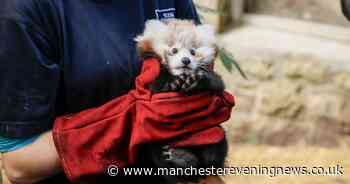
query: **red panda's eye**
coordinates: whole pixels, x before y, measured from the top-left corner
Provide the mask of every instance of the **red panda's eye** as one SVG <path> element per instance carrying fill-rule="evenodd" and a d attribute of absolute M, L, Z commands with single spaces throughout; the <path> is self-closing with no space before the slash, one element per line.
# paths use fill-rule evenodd
<path fill-rule="evenodd" d="M 196 51 L 193 49 L 190 50 L 191 55 L 195 56 L 196 55 Z"/>
<path fill-rule="evenodd" d="M 172 54 L 174 54 L 178 53 L 178 49 L 177 48 L 173 48 L 171 51 Z"/>

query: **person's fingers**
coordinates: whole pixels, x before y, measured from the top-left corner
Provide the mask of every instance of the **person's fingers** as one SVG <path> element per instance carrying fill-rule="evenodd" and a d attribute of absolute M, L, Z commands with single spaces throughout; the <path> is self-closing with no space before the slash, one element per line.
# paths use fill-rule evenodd
<path fill-rule="evenodd" d="M 342 10 L 345 16 L 350 20 L 350 0 L 341 0 Z"/>
<path fill-rule="evenodd" d="M 11 184 L 11 183 L 6 175 L 4 170 L 2 168 L 1 173 L 1 180 L 0 180 L 2 183 L 3 184 Z"/>

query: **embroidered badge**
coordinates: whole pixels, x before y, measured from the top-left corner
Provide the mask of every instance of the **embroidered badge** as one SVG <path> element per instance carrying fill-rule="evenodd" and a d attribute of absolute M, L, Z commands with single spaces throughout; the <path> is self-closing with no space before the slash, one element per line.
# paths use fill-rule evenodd
<path fill-rule="evenodd" d="M 175 13 L 176 9 L 174 8 L 170 8 L 168 9 L 164 9 L 158 10 L 160 9 L 155 10 L 156 15 L 157 19 L 161 20 L 164 19 L 168 19 L 175 18 Z"/>

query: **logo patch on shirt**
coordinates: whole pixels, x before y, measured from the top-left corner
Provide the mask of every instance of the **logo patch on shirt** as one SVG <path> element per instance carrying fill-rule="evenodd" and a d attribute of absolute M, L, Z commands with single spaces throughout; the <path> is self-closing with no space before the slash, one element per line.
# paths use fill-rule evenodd
<path fill-rule="evenodd" d="M 164 9 L 158 10 L 160 9 L 155 10 L 156 15 L 157 19 L 161 20 L 164 19 L 170 19 L 175 18 L 175 13 L 176 9 L 174 8 L 167 8 L 169 9 Z"/>

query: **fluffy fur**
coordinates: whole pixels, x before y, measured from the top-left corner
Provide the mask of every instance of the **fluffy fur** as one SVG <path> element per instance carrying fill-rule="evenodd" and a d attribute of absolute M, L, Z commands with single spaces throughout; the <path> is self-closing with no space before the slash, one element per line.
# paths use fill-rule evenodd
<path fill-rule="evenodd" d="M 212 69 L 213 63 L 217 55 L 217 50 L 215 32 L 213 27 L 208 25 L 200 25 L 196 26 L 193 22 L 184 20 L 171 20 L 167 22 L 163 22 L 156 20 L 149 20 L 146 24 L 144 33 L 136 38 L 138 49 L 141 57 L 158 57 L 161 63 L 161 75 L 148 87 L 155 93 L 173 91 L 181 92 L 187 95 L 204 91 L 212 92 L 220 95 L 224 89 L 224 84 L 221 78 Z M 172 148 L 163 143 L 148 146 L 146 157 L 150 158 L 154 167 L 167 167 L 169 168 L 180 167 L 184 168 L 189 167 L 201 167 L 206 168 L 217 167 L 223 167 L 225 158 L 227 153 L 227 143 L 225 138 L 218 144 L 188 148 Z M 162 178 L 166 180 L 161 183 L 176 183 L 180 181 L 193 181 L 199 179 L 199 176 L 165 176 Z"/>
<path fill-rule="evenodd" d="M 164 66 L 167 66 L 172 75 L 178 75 L 191 73 L 199 67 L 206 67 L 211 64 L 216 56 L 216 42 L 214 29 L 208 25 L 203 25 L 195 26 L 192 22 L 183 20 L 169 21 L 167 24 L 157 20 L 151 20 L 147 22 L 144 34 L 136 38 L 141 57 L 147 52 L 156 54 L 161 60 Z M 192 62 L 185 68 L 181 61 L 184 58 L 189 58 Z"/>

